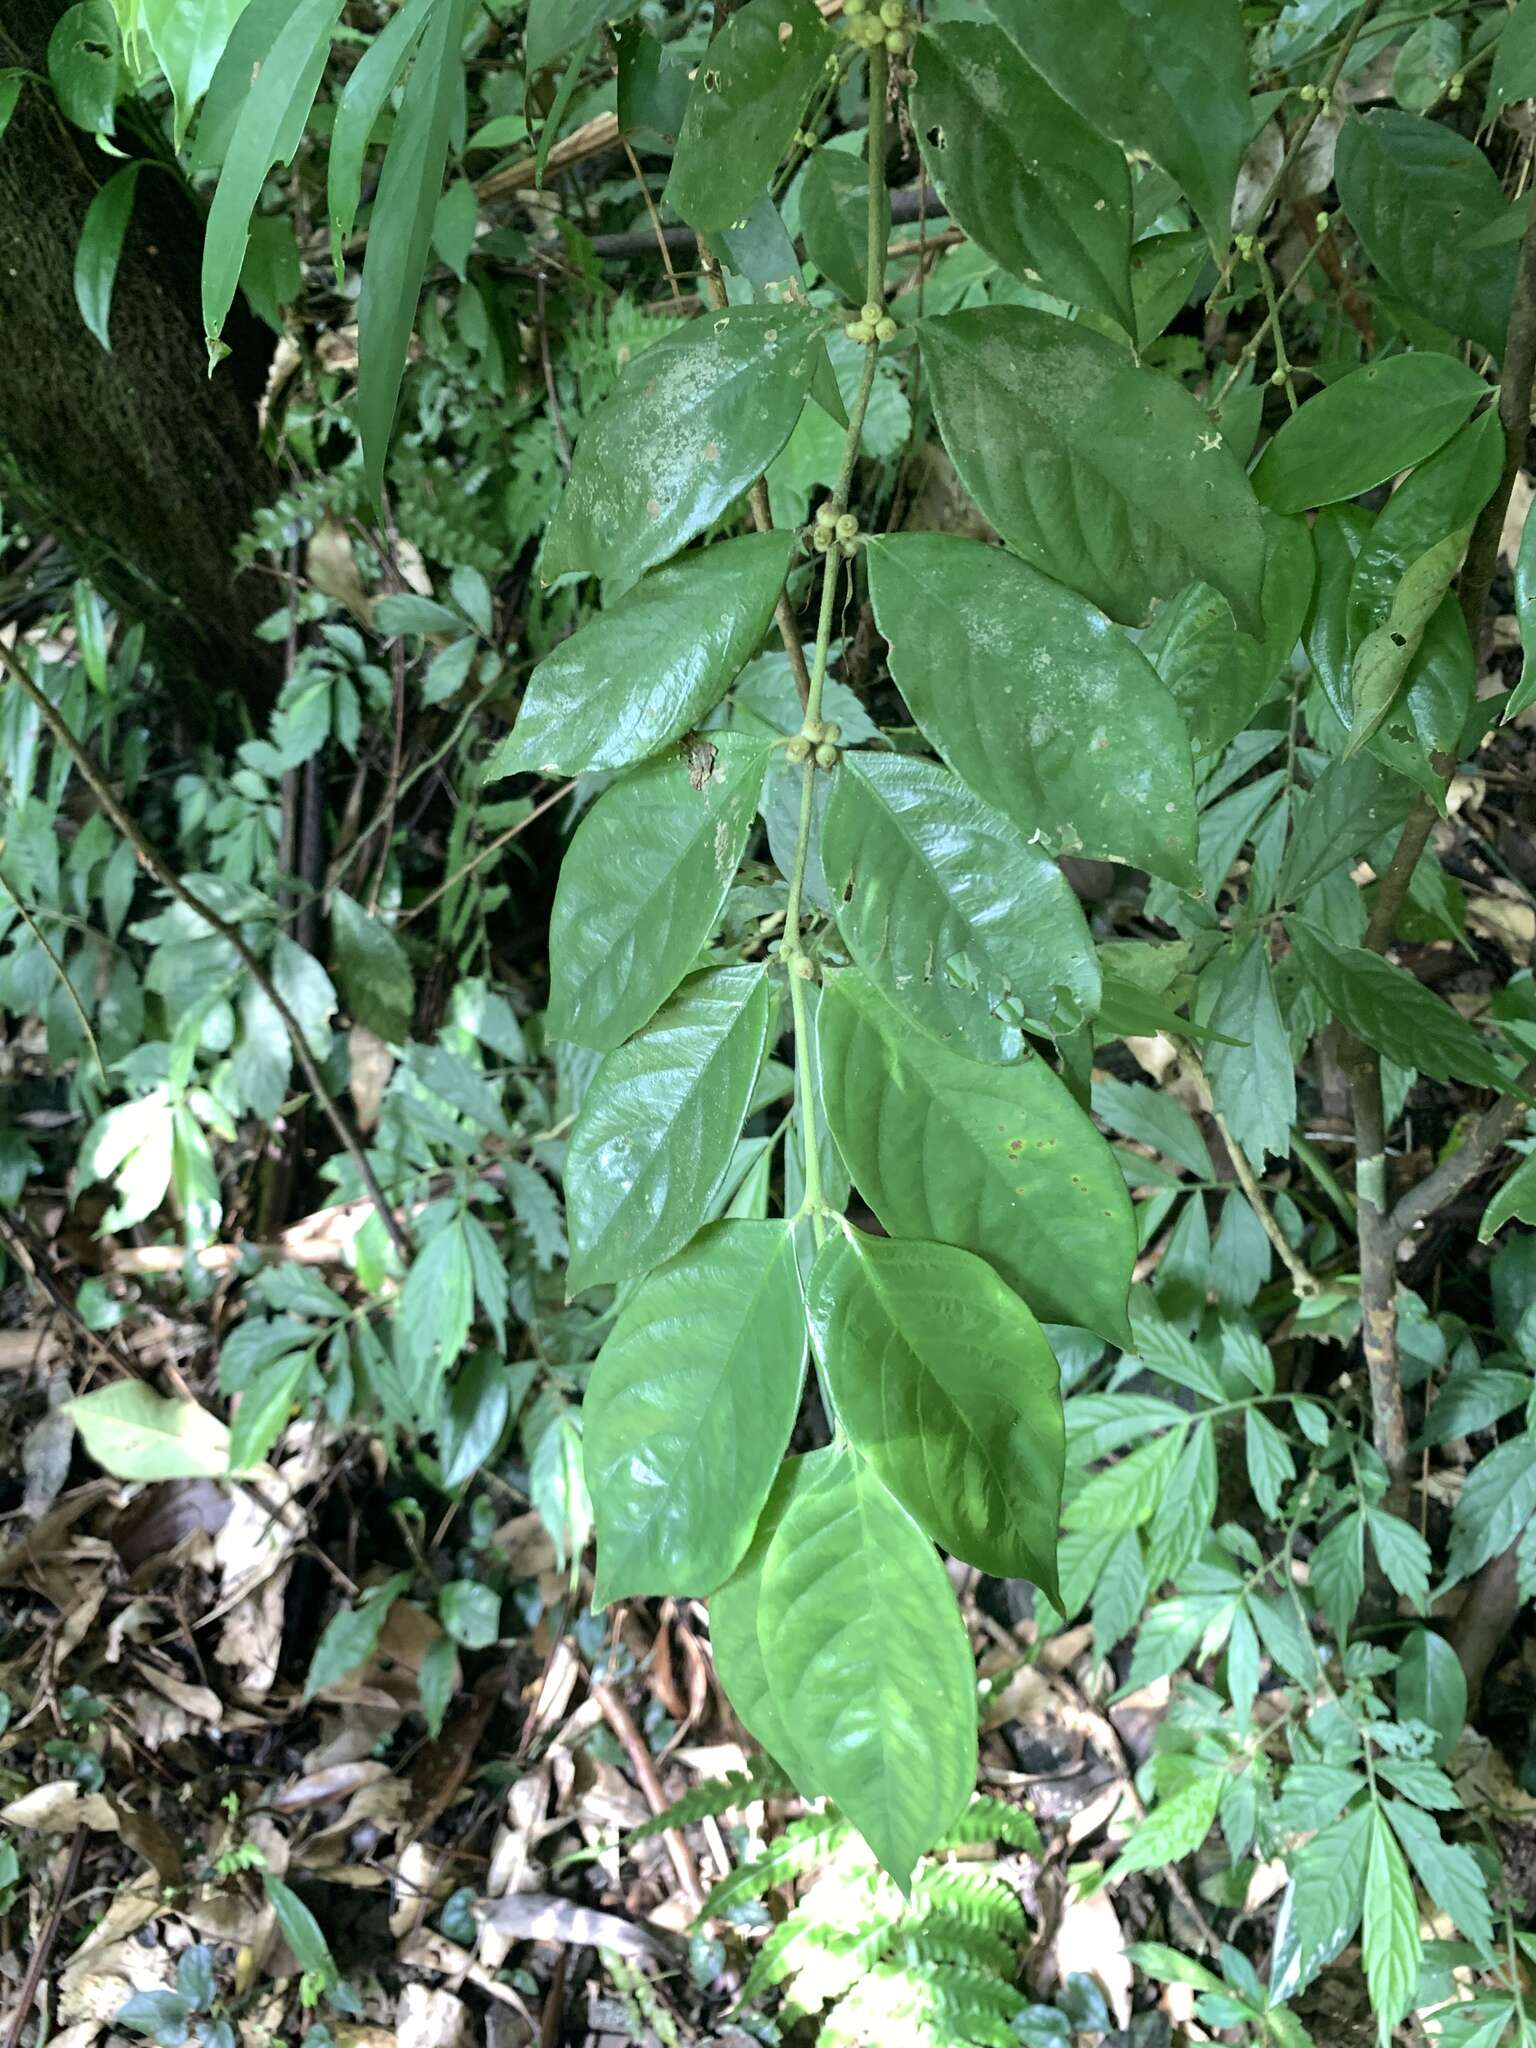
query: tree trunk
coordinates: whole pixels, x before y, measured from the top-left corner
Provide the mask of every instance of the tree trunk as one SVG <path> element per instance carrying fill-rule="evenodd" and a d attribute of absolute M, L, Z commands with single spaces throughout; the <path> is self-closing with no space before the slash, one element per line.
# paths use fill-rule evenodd
<path fill-rule="evenodd" d="M 260 717 L 281 678 L 276 651 L 251 638 L 254 624 L 275 606 L 275 590 L 256 573 L 237 574 L 231 550 L 276 484 L 259 442 L 257 409 L 273 339 L 238 303 L 228 329 L 235 352 L 210 381 L 198 302 L 202 223 L 175 175 L 155 168 L 141 173 L 115 286 L 108 354 L 85 328 L 73 295 L 73 266 L 86 210 L 118 162 L 65 120 L 46 87 L 28 80 L 0 148 L 0 485 L 30 525 L 53 533 L 122 613 L 143 621 L 158 665 L 186 703 L 191 724 L 206 728 L 220 699 L 240 698 Z M 62 9 L 56 0 L 5 0 L 0 59 L 46 76 L 46 42 Z"/>

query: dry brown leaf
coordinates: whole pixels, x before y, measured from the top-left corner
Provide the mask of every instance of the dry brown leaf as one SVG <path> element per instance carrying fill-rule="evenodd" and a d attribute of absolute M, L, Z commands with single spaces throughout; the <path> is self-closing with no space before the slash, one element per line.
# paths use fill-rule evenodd
<path fill-rule="evenodd" d="M 1478 934 L 1501 944 L 1520 968 L 1525 966 L 1536 943 L 1536 912 L 1522 894 L 1511 896 L 1496 888 L 1488 893 L 1469 894 L 1466 907 L 1468 925 Z"/>
<path fill-rule="evenodd" d="M 472 2038 L 471 2017 L 468 2007 L 450 1992 L 444 1989 L 412 1983 L 403 1988 L 396 2016 L 396 2036 L 399 2048 L 468 2048 Z"/>
<path fill-rule="evenodd" d="M 395 1056 L 387 1043 L 362 1024 L 353 1024 L 348 1037 L 349 1089 L 355 1107 L 358 1125 L 364 1134 L 371 1132 L 377 1122 L 383 1097 L 395 1065 Z"/>
<path fill-rule="evenodd" d="M 219 1725 L 223 1717 L 223 1706 L 217 1695 L 205 1686 L 188 1682 L 146 1657 L 135 1662 L 136 1671 L 149 1685 L 196 1721 Z"/>
<path fill-rule="evenodd" d="M 351 1797 L 363 1787 L 390 1776 L 389 1766 L 376 1759 L 366 1758 L 332 1765 L 323 1770 L 310 1772 L 272 1791 L 263 1802 L 272 1812 L 288 1813 L 337 1802 Z"/>
<path fill-rule="evenodd" d="M 548 1894 L 520 1893 L 476 1902 L 474 1910 L 478 1923 L 515 1939 L 553 1942 L 562 1945 L 604 1948 L 642 1962 L 675 1962 L 687 1945 L 655 1928 Z"/>
<path fill-rule="evenodd" d="M 328 514 L 309 541 L 305 555 L 305 576 L 312 587 L 345 606 L 365 629 L 372 626 L 372 604 L 359 572 L 347 530 L 333 514 Z"/>
<path fill-rule="evenodd" d="M 1130 2026 L 1133 1968 L 1125 1953 L 1125 1941 L 1110 1893 L 1102 1889 L 1088 1895 L 1074 1894 L 1064 1908 L 1051 1951 L 1059 1984 L 1065 1984 L 1070 1975 L 1082 1973 L 1094 1979 L 1105 1993 L 1120 2027 Z"/>
<path fill-rule="evenodd" d="M 0 1820 L 10 1826 L 52 1833 L 71 1833 L 83 1826 L 95 1832 L 118 1833 L 118 1817 L 110 1801 L 101 1793 L 87 1792 L 74 1780 L 66 1780 L 41 1785 L 0 1808 Z"/>

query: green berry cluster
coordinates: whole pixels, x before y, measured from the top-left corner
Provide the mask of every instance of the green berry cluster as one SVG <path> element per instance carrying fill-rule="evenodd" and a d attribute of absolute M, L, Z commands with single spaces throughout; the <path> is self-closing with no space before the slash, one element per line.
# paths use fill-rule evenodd
<path fill-rule="evenodd" d="M 896 323 L 878 303 L 866 302 L 861 309 L 858 318 L 848 323 L 844 331 L 849 339 L 861 345 L 889 342 L 895 338 L 897 331 Z"/>
<path fill-rule="evenodd" d="M 844 560 L 851 559 L 857 550 L 859 527 L 857 517 L 851 512 L 837 513 L 831 500 L 827 500 L 819 507 L 810 537 L 816 551 L 823 553 L 835 548 Z"/>
<path fill-rule="evenodd" d="M 786 758 L 793 765 L 803 765 L 813 760 L 817 768 L 826 771 L 832 770 L 841 759 L 841 728 L 836 722 L 807 720 L 800 733 L 786 744 Z"/>
<path fill-rule="evenodd" d="M 893 59 L 905 56 L 912 45 L 906 0 L 845 0 L 844 10 L 848 35 L 860 47 L 870 51 L 882 46 Z"/>

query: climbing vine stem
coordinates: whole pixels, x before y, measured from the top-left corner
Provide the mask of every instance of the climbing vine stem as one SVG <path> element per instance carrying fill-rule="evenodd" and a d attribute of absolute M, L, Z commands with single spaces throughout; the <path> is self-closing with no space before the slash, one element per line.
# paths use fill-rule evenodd
<path fill-rule="evenodd" d="M 802 782 L 797 837 L 791 868 L 781 955 L 788 970 L 804 1168 L 803 1210 L 811 1216 L 819 1239 L 824 1200 L 821 1182 L 815 1078 L 810 1048 L 807 985 L 815 971 L 803 944 L 801 916 L 815 806 L 816 773 L 836 771 L 836 732 L 823 722 L 822 706 L 842 563 L 846 556 L 851 566 L 856 528 L 849 526 L 847 507 L 864 422 L 874 385 L 881 342 L 889 337 L 884 298 L 887 235 L 883 205 L 889 58 L 885 48 L 871 48 L 868 63 L 868 226 L 864 308 L 849 330 L 860 336 L 864 354 L 859 384 L 849 414 L 842 460 L 831 499 L 818 511 L 817 540 L 825 555 L 818 621 L 802 730 L 790 743 L 790 759 L 801 762 Z"/>

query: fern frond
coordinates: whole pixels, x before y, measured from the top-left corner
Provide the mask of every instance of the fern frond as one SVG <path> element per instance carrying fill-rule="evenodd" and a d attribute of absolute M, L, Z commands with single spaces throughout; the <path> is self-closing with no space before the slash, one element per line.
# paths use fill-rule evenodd
<path fill-rule="evenodd" d="M 1011 1986 L 983 1971 L 948 1968 L 916 1972 L 895 1964 L 882 1964 L 867 1974 L 836 2007 L 822 2034 L 823 2048 L 831 2041 L 871 2039 L 883 2045 L 895 2038 L 907 2038 L 909 2030 L 928 2030 L 934 2040 L 986 2041 L 1010 2037 L 1009 2020 L 1029 2002 Z"/>
<path fill-rule="evenodd" d="M 754 1759 L 748 1771 L 728 1773 L 724 1778 L 705 1780 L 632 1831 L 631 1840 L 640 1840 L 674 1828 L 719 1815 L 760 1799 L 778 1795 L 790 1789 L 787 1777 L 773 1760 L 764 1754 Z"/>
<path fill-rule="evenodd" d="M 982 1927 L 967 1926 L 946 1916 L 937 1915 L 917 1925 L 898 1924 L 885 1958 L 912 1968 L 955 1964 L 991 1972 L 1010 1981 L 1018 1968 L 1018 1945 Z"/>
<path fill-rule="evenodd" d="M 757 1899 L 776 1886 L 804 1873 L 835 1850 L 848 1835 L 848 1824 L 832 1813 L 823 1813 L 794 1822 L 754 1860 L 739 1867 L 714 1887 L 705 1901 L 700 1918 L 708 1918 L 750 1899 Z"/>
<path fill-rule="evenodd" d="M 1023 1908 L 1015 1893 L 988 1865 L 953 1865 L 931 1868 L 919 1874 L 912 1887 L 910 1914 L 915 1921 L 934 1915 L 946 1916 L 963 1926 L 1024 1940 L 1028 1925 Z"/>
<path fill-rule="evenodd" d="M 1038 1855 L 1042 1853 L 1042 1844 L 1035 1822 L 1027 1810 L 991 1795 L 979 1794 L 944 1839 L 941 1848 L 997 1842 Z"/>

